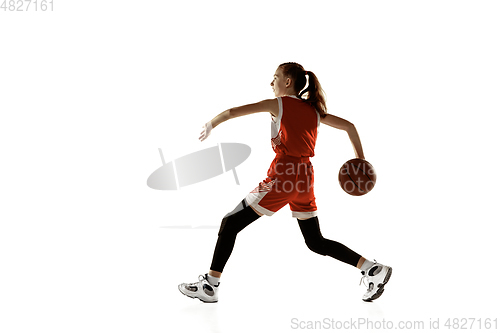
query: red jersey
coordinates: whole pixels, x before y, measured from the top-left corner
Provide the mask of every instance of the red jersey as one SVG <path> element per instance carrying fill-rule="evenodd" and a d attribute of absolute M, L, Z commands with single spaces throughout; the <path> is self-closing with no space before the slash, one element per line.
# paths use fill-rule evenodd
<path fill-rule="evenodd" d="M 318 129 L 320 122 L 320 117 L 318 112 L 306 102 L 294 96 L 277 97 L 279 105 L 279 113 L 277 117 L 272 116 L 271 131 L 271 141 L 273 149 L 277 154 L 284 154 L 289 156 L 302 157 L 313 157 L 317 136 Z"/>

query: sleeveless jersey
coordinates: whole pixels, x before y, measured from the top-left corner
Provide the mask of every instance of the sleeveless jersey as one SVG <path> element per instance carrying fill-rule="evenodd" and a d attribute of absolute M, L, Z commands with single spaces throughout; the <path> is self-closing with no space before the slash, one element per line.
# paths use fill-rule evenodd
<path fill-rule="evenodd" d="M 294 96 L 277 97 L 279 105 L 279 113 L 277 117 L 272 116 L 271 129 L 271 141 L 273 150 L 278 154 L 282 154 L 297 157 L 313 157 L 317 136 L 318 129 L 320 122 L 320 117 L 318 112 L 306 102 Z"/>

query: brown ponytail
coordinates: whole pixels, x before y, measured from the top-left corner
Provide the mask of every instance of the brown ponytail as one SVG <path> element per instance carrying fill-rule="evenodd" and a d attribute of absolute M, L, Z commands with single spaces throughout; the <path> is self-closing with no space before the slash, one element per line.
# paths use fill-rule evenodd
<path fill-rule="evenodd" d="M 327 110 L 325 98 L 325 94 L 315 74 L 310 71 L 305 71 L 301 64 L 290 62 L 288 63 L 284 63 L 279 66 L 283 71 L 284 77 L 290 77 L 294 83 L 294 89 L 298 95 L 297 96 L 315 108 L 322 118 L 326 117 Z M 309 78 L 309 83 L 306 88 L 307 81 L 306 74 Z"/>

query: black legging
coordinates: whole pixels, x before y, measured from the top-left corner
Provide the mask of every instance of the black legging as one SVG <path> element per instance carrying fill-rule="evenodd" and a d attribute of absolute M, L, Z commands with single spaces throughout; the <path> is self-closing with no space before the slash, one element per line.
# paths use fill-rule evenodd
<path fill-rule="evenodd" d="M 240 205 L 244 208 L 231 215 L 228 215 L 222 220 L 214 253 L 212 263 L 210 269 L 214 271 L 222 272 L 232 252 L 237 234 L 254 221 L 260 217 L 251 207 L 247 206 L 244 200 Z M 306 220 L 297 220 L 305 241 L 309 249 L 318 254 L 330 256 L 338 260 L 356 267 L 361 256 L 342 244 L 322 237 L 319 227 L 319 222 L 317 216 Z"/>
<path fill-rule="evenodd" d="M 218 238 L 215 249 L 212 262 L 210 269 L 214 271 L 222 272 L 232 252 L 237 234 L 251 223 L 260 217 L 251 207 L 246 204 L 244 199 L 236 209 L 244 208 L 234 213 L 227 214 L 222 220 L 218 235 Z"/>
<path fill-rule="evenodd" d="M 327 255 L 338 260 L 356 267 L 361 256 L 341 243 L 324 238 L 321 233 L 319 226 L 319 222 L 317 216 L 306 220 L 298 220 L 299 226 L 303 235 L 306 244 L 311 251 L 323 255 Z"/>

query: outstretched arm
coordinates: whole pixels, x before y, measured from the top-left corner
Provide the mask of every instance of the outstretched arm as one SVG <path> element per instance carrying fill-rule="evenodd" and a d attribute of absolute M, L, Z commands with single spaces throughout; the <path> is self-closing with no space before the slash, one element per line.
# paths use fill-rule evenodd
<path fill-rule="evenodd" d="M 202 141 L 209 135 L 211 130 L 227 120 L 242 116 L 260 112 L 270 112 L 273 116 L 277 116 L 279 112 L 279 108 L 278 104 L 277 99 L 268 99 L 260 102 L 246 105 L 229 109 L 222 112 L 211 120 L 211 121 L 204 126 L 204 130 L 201 134 L 200 139 Z"/>
<path fill-rule="evenodd" d="M 354 149 L 356 157 L 359 158 L 364 159 L 364 155 L 360 139 L 357 131 L 354 125 L 348 121 L 344 119 L 334 116 L 330 114 L 326 114 L 325 118 L 321 118 L 321 123 L 328 125 L 337 129 L 343 130 L 347 132 Z"/>
<path fill-rule="evenodd" d="M 276 99 L 270 99 L 255 103 L 233 108 L 224 111 L 211 120 L 212 128 L 214 128 L 223 122 L 228 120 L 234 118 L 251 114 L 261 112 L 269 112 L 275 116 L 278 114 L 278 103 Z"/>

